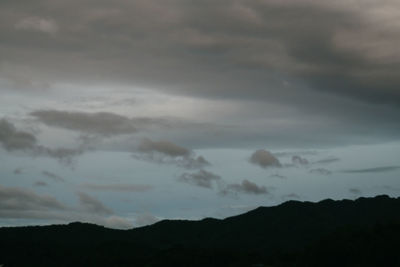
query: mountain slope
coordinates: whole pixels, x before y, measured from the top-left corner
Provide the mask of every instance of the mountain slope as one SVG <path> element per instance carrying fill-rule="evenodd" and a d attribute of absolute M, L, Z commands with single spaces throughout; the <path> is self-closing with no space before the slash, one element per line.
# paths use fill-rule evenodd
<path fill-rule="evenodd" d="M 354 201 L 346 200 L 337 201 L 325 200 L 317 203 L 290 201 L 274 207 L 261 207 L 244 214 L 220 220 L 208 218 L 200 221 L 166 220 L 153 225 L 129 230 L 113 230 L 91 224 L 73 223 L 65 225 L 30 227 L 0 228 L 0 262 L 10 266 L 26 266 L 28 262 L 37 266 L 86 266 L 90 265 L 103 266 L 162 266 L 166 264 L 178 266 L 250 266 L 257 263 L 269 264 L 273 266 L 321 266 L 321 261 L 333 254 L 342 255 L 329 261 L 344 266 L 378 266 L 383 263 L 387 266 L 395 266 L 400 262 L 396 252 L 391 250 L 400 240 L 400 198 L 390 198 L 386 196 L 378 196 L 374 198 L 360 198 Z M 364 259 L 364 265 L 346 265 L 346 262 L 360 263 Z M 364 251 L 368 251 L 367 256 L 360 256 Z M 324 266 L 330 266 L 325 261 Z"/>

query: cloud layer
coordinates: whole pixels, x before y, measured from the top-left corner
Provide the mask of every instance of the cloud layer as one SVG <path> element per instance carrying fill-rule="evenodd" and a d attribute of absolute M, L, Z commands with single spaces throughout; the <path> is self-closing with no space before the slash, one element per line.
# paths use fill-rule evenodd
<path fill-rule="evenodd" d="M 37 144 L 37 138 L 32 134 L 28 132 L 22 131 L 17 130 L 15 126 L 11 123 L 5 119 L 0 119 L 0 144 L 8 151 L 22 151 L 35 156 L 45 156 L 55 158 L 64 163 L 69 164 L 72 162 L 72 157 L 79 155 L 83 153 L 83 148 L 65 148 L 61 147 L 57 148 L 51 148 L 41 145 Z"/>
<path fill-rule="evenodd" d="M 246 179 L 239 184 L 231 184 L 227 185 L 224 189 L 220 191 L 221 194 L 226 195 L 232 193 L 236 194 L 237 193 L 253 194 L 258 195 L 263 194 L 267 194 L 269 193 L 266 187 L 264 186 L 259 186 L 256 184 Z"/>
<path fill-rule="evenodd" d="M 218 183 L 219 182 L 220 182 L 222 178 L 214 173 L 203 170 L 199 170 L 198 172 L 192 173 L 184 173 L 179 177 L 179 181 L 187 183 L 201 187 L 210 189 L 214 187 L 214 182 Z"/>

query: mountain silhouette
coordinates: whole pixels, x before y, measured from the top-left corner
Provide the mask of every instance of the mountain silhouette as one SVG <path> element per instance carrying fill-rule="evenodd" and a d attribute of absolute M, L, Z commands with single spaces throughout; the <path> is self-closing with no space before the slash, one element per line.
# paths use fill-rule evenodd
<path fill-rule="evenodd" d="M 198 221 L 176 220 L 164 220 L 149 226 L 127 230 L 115 230 L 92 224 L 76 222 L 64 225 L 18 227 L 0 227 L 0 264 L 7 266 L 400 266 L 400 198 L 391 198 L 384 195 L 371 198 L 360 198 L 356 200 L 344 200 L 336 201 L 328 199 L 315 203 L 309 202 L 289 201 L 275 207 L 261 207 L 246 213 L 220 220 L 209 218 Z"/>

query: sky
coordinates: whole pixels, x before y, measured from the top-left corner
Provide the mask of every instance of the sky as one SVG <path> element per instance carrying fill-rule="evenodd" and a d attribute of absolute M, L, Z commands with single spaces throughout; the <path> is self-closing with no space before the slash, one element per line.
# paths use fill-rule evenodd
<path fill-rule="evenodd" d="M 2 0 L 0 4 L 0 226 L 39 225 L 83 221 L 120 229 L 144 226 L 165 219 L 201 219 L 206 217 L 223 218 L 239 214 L 261 206 L 273 206 L 289 200 L 314 201 L 325 199 L 352 199 L 385 194 L 398 197 L 400 189 L 400 2 L 396 0 L 349 0 L 327 1 L 299 0 L 114 0 L 59 0 L 15 1 Z"/>

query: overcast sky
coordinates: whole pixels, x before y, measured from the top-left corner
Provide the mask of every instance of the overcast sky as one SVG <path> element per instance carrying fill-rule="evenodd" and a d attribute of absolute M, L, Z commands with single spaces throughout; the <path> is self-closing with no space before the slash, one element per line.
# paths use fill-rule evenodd
<path fill-rule="evenodd" d="M 224 218 L 261 206 L 270 206 L 289 200 L 316 201 L 326 198 L 340 199 L 383 194 L 398 196 L 400 187 L 400 2 L 396 0 L 349 0 L 327 1 L 301 0 L 114 0 L 59 0 L 15 1 L 2 0 L 0 4 L 0 225 L 46 224 L 85 221 L 117 228 L 138 227 L 166 218 L 200 219 L 206 217 Z"/>

